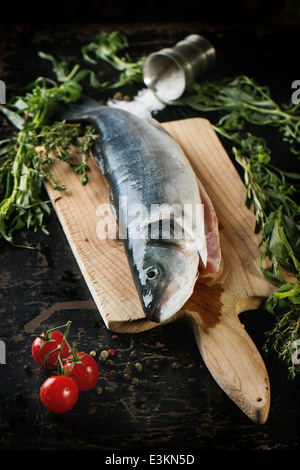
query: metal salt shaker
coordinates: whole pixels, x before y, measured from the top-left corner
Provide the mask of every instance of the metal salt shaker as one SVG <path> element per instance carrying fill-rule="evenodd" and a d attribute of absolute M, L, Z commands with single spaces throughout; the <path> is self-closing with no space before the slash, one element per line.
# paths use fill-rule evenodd
<path fill-rule="evenodd" d="M 214 66 L 216 58 L 216 53 L 214 48 L 207 39 L 202 36 L 195 34 L 191 34 L 171 48 L 165 48 L 148 56 L 145 62 L 143 70 L 143 77 L 145 85 L 154 91 L 158 97 L 163 101 L 171 101 L 179 98 L 190 85 L 201 75 L 202 75 Z"/>

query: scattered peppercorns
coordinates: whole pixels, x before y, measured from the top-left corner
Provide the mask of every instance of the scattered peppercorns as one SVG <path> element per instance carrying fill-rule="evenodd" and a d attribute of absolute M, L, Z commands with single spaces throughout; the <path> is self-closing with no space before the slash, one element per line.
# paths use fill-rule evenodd
<path fill-rule="evenodd" d="M 103 373 L 104 380 L 113 380 L 120 379 L 124 382 L 139 387 L 145 387 L 148 385 L 148 381 L 142 376 L 143 368 L 142 362 L 138 358 L 137 350 L 131 350 L 128 360 L 122 368 L 123 362 L 120 365 L 120 362 L 115 360 L 116 354 L 116 350 L 106 345 L 99 345 L 98 355 L 99 354 L 98 360 L 106 367 L 110 369 Z M 143 361 L 143 365 L 153 370 L 152 381 L 155 382 L 160 379 L 159 371 L 161 363 L 154 362 L 153 359 L 148 358 Z M 170 364 L 173 369 L 179 369 L 182 365 L 178 362 L 174 362 Z M 118 357 L 122 360 L 124 356 L 122 358 L 122 348 L 118 352 Z M 119 337 L 116 333 L 111 338 L 116 341 Z"/>

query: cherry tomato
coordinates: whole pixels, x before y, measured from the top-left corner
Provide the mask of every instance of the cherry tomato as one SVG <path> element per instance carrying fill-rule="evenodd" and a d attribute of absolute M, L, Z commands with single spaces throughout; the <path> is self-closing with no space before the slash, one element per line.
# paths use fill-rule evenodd
<path fill-rule="evenodd" d="M 72 378 L 77 384 L 80 391 L 86 391 L 91 389 L 97 384 L 99 376 L 99 372 L 98 365 L 95 359 L 89 355 L 80 351 L 77 355 L 78 361 L 74 361 L 72 354 L 64 363 L 64 368 L 66 375 Z"/>
<path fill-rule="evenodd" d="M 57 414 L 61 414 L 66 412 L 70 410 L 74 406 L 78 399 L 79 393 L 78 387 L 74 380 L 70 377 L 57 375 L 50 377 L 45 381 L 40 389 L 40 397 L 42 402 L 48 409 L 50 411 Z"/>
<path fill-rule="evenodd" d="M 56 368 L 58 364 L 58 359 L 59 351 L 56 351 L 55 350 L 61 346 L 64 337 L 63 334 L 57 331 L 49 332 L 49 339 L 45 340 L 37 336 L 32 345 L 32 354 L 35 361 L 38 365 L 43 366 L 48 369 Z M 61 352 L 61 358 L 64 359 L 68 357 L 70 353 L 68 346 L 65 343 Z M 51 354 L 47 357 L 47 356 L 51 351 L 55 351 Z M 43 332 L 40 336 L 45 337 Z"/>

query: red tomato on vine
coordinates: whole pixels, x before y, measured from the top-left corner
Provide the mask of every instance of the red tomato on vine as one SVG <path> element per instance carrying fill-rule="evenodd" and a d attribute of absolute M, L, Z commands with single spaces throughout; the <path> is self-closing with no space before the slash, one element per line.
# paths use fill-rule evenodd
<path fill-rule="evenodd" d="M 59 349 L 61 346 L 64 338 L 63 334 L 57 331 L 53 331 L 45 335 L 43 332 L 40 336 L 36 337 L 32 345 L 32 355 L 34 359 L 37 364 L 44 367 L 48 369 L 54 368 L 58 366 L 58 361 Z M 70 353 L 69 347 L 65 343 L 61 350 L 61 359 L 64 359 L 68 357 Z"/>
<path fill-rule="evenodd" d="M 56 375 L 48 378 L 43 384 L 40 390 L 40 397 L 42 402 L 48 409 L 50 411 L 57 414 L 61 414 L 66 412 L 72 409 L 78 399 L 79 393 L 78 386 L 72 378 L 65 376 L 60 375 Z"/>
<path fill-rule="evenodd" d="M 80 391 L 86 391 L 91 389 L 97 384 L 99 376 L 99 371 L 97 362 L 90 355 L 83 352 L 78 352 L 75 356 L 71 355 L 69 357 L 64 363 L 64 372 L 67 376 L 72 378 L 77 384 Z"/>

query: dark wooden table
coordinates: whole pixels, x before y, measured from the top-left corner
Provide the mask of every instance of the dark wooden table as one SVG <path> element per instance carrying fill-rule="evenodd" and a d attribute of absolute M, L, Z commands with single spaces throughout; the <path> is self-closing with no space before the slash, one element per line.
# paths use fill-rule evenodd
<path fill-rule="evenodd" d="M 6 364 L 0 364 L 0 450 L 95 450 L 103 452 L 104 457 L 123 451 L 135 456 L 141 451 L 191 454 L 197 456 L 199 451 L 228 450 L 297 450 L 299 443 L 299 380 L 288 381 L 286 366 L 272 353 L 265 358 L 271 384 L 271 407 L 268 422 L 260 426 L 253 423 L 235 406 L 213 380 L 198 351 L 192 332 L 180 324 L 171 324 L 140 334 L 115 334 L 106 329 L 93 301 L 53 210 L 47 221 L 50 236 L 23 230 L 15 240 L 33 246 L 34 250 L 18 249 L 0 242 L 0 338 L 6 344 Z M 41 50 L 73 62 L 80 61 L 80 47 L 99 31 L 119 29 L 126 34 L 130 44 L 130 55 L 136 57 L 173 44 L 192 32 L 201 33 L 213 42 L 218 54 L 217 66 L 205 77 L 212 80 L 243 73 L 270 87 L 274 98 L 282 101 L 291 99 L 291 82 L 299 77 L 299 33 L 292 27 L 273 29 L 263 28 L 215 27 L 194 23 L 140 24 L 37 25 L 5 25 L 0 28 L 0 77 L 7 85 L 8 99 L 15 87 L 24 85 L 41 75 L 49 75 L 49 64 L 38 59 L 37 52 Z M 99 363 L 101 394 L 95 389 L 81 394 L 78 402 L 72 411 L 64 415 L 50 414 L 39 399 L 39 389 L 47 374 L 36 365 L 31 356 L 32 335 L 65 322 L 72 320 L 70 339 L 79 349 L 87 352 L 114 349 L 115 354 L 108 363 Z M 242 313 L 241 320 L 263 355 L 264 332 L 271 328 L 274 320 L 264 311 Z M 291 168 L 295 164 L 286 156 L 287 149 L 278 137 L 271 134 L 274 164 Z M 161 122 L 200 115 L 196 111 L 183 107 L 165 108 L 156 116 Z M 137 360 L 143 365 L 142 372 L 137 372 L 132 366 Z M 7 129 L 3 120 L 0 134 L 6 135 Z M 125 90 L 134 97 L 137 87 Z M 131 378 L 139 378 L 139 385 L 132 384 Z"/>

